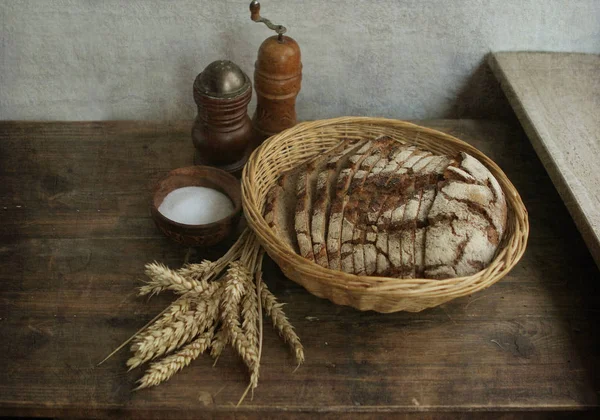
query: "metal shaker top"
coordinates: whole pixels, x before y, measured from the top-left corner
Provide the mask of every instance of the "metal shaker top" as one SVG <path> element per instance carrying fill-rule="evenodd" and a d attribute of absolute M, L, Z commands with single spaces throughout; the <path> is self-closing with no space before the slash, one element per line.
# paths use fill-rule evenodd
<path fill-rule="evenodd" d="M 251 85 L 249 77 L 234 63 L 228 60 L 217 60 L 208 65 L 196 78 L 194 84 L 194 91 L 203 95 L 219 98 L 231 98 L 239 95 L 246 91 Z"/>

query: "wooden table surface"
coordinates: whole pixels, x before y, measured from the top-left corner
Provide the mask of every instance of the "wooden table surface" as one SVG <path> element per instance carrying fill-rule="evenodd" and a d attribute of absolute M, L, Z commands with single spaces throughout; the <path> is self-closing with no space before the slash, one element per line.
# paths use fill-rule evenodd
<path fill-rule="evenodd" d="M 600 55 L 569 53 L 539 52 L 503 52 L 490 55 L 490 64 L 545 168 L 564 201 L 598 265 L 600 268 L 600 173 L 599 169 L 600 151 Z"/>
<path fill-rule="evenodd" d="M 501 281 L 487 290 L 420 313 L 377 314 L 338 306 L 313 296 L 283 276 L 274 264 L 267 260 L 265 280 L 286 306 L 286 310 L 305 347 L 306 363 L 294 373 L 295 363 L 274 331 L 266 327 L 260 383 L 252 400 L 248 399 L 237 410 L 234 406 L 247 384 L 246 370 L 231 350 L 223 354 L 213 369 L 210 357 L 202 357 L 168 382 L 154 389 L 130 392 L 142 371 L 127 372 L 125 362 L 130 354 L 125 349 L 98 368 L 96 364 L 157 313 L 173 298 L 163 295 L 149 301 L 135 297 L 145 263 L 156 259 L 178 268 L 187 251 L 163 238 L 149 218 L 149 190 L 151 183 L 171 169 L 192 164 L 191 123 L 117 122 L 51 123 L 0 122 L 0 267 L 0 414 L 61 417 L 207 418 L 280 418 L 284 413 L 299 418 L 337 418 L 348 412 L 364 418 L 384 418 L 393 413 L 406 417 L 447 418 L 451 416 L 513 417 L 513 413 L 584 412 L 598 408 L 600 372 L 598 367 L 600 311 L 599 281 L 600 274 L 560 198 L 520 127 L 496 122 L 457 120 L 421 122 L 471 142 L 498 162 L 521 193 L 530 214 L 531 232 L 528 248 L 521 262 Z M 193 258 L 218 255 L 219 249 L 192 254 Z"/>

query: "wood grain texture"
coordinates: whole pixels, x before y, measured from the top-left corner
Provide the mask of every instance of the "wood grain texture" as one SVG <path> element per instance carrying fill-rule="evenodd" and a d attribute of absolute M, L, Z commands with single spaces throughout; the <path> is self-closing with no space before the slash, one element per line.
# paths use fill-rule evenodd
<path fill-rule="evenodd" d="M 599 267 L 600 263 L 600 174 L 598 163 L 600 152 L 600 55 L 565 53 L 508 52 L 491 54 L 489 61 L 535 150 L 575 221 Z"/>
<path fill-rule="evenodd" d="M 305 345 L 307 361 L 297 372 L 291 355 L 271 327 L 265 329 L 261 378 L 253 400 L 248 399 L 238 410 L 234 406 L 248 381 L 241 361 L 230 351 L 225 352 L 214 369 L 210 358 L 202 357 L 159 388 L 130 392 L 142 371 L 126 372 L 127 351 L 123 351 L 98 368 L 94 365 L 168 304 L 172 296 L 160 296 L 149 301 L 135 297 L 145 263 L 156 259 L 176 268 L 182 262 L 186 249 L 165 239 L 154 226 L 149 213 L 151 183 L 170 170 L 191 164 L 194 149 L 189 139 L 190 121 L 167 125 L 148 122 L 67 123 L 0 123 L 0 239 L 0 407 L 0 415 L 126 418 L 279 418 L 285 414 L 295 418 L 337 418 L 349 413 L 360 418 L 519 418 L 526 413 L 536 417 L 579 414 L 588 415 L 598 407 L 599 369 L 600 274 L 547 175 L 520 129 L 493 122 L 457 121 L 422 122 L 467 140 L 496 160 L 519 190 L 530 213 L 531 231 L 528 250 L 522 260 L 505 279 L 485 291 L 423 312 L 383 314 L 356 311 L 315 297 L 285 278 L 271 260 L 265 263 L 265 282 L 286 305 L 286 312 Z M 192 254 L 192 259 L 215 258 L 225 246 Z"/>

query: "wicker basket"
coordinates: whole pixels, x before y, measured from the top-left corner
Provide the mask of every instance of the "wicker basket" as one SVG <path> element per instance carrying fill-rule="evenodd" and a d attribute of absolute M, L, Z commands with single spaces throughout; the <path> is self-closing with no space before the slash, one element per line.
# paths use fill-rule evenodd
<path fill-rule="evenodd" d="M 242 181 L 243 206 L 248 223 L 269 255 L 280 267 L 287 277 L 300 284 L 313 294 L 341 305 L 348 305 L 361 310 L 373 310 L 384 313 L 404 310 L 414 312 L 439 305 L 452 299 L 471 294 L 490 286 L 507 274 L 523 255 L 527 241 L 529 229 L 527 211 L 516 189 L 497 165 L 480 151 L 459 139 L 435 130 L 396 120 L 364 117 L 344 117 L 303 123 L 267 139 L 252 155 L 243 170 Z M 354 275 L 325 268 L 296 254 L 285 241 L 280 240 L 262 217 L 267 193 L 282 173 L 296 166 L 318 153 L 322 153 L 345 139 L 371 139 L 381 135 L 387 135 L 403 143 L 413 144 L 437 154 L 454 154 L 462 150 L 477 158 L 489 168 L 505 192 L 508 208 L 508 220 L 506 232 L 494 259 L 488 267 L 472 276 L 442 280 L 422 279 L 403 279 Z"/>

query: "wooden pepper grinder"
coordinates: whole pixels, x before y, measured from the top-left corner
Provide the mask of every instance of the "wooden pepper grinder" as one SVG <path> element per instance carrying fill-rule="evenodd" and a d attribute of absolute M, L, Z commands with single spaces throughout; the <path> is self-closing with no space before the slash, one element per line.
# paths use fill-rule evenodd
<path fill-rule="evenodd" d="M 264 23 L 267 27 L 275 31 L 277 35 L 267 38 L 260 46 L 255 66 L 254 81 L 257 98 L 257 105 L 252 121 L 255 134 L 255 140 L 258 144 L 271 136 L 295 125 L 297 121 L 295 106 L 296 98 L 301 88 L 302 70 L 300 47 L 295 40 L 283 35 L 287 29 L 280 25 L 274 25 L 267 19 L 260 16 L 260 3 L 255 0 L 250 3 L 251 20 Z"/>
<path fill-rule="evenodd" d="M 252 87 L 249 77 L 233 62 L 226 60 L 219 60 L 210 64 L 195 79 L 193 87 L 193 96 L 199 110 L 192 129 L 192 138 L 196 151 L 194 160 L 195 164 L 215 166 L 232 173 L 237 174 L 245 164 L 252 150 L 252 125 L 247 113 L 247 107 L 252 95 Z"/>

